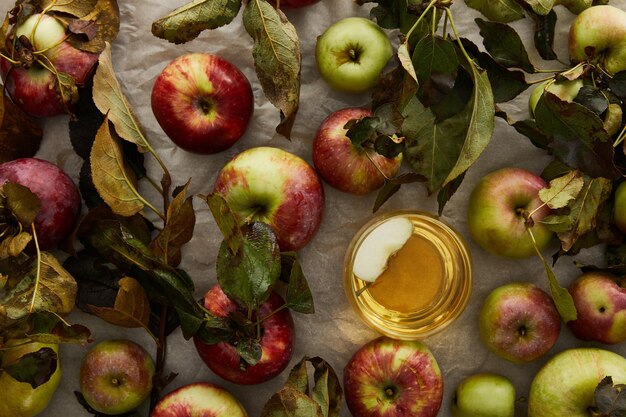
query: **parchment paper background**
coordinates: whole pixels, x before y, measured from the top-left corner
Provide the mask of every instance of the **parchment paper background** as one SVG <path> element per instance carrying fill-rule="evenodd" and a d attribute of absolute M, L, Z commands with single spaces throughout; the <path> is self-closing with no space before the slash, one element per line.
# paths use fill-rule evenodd
<path fill-rule="evenodd" d="M 301 103 L 291 143 L 274 132 L 279 113 L 265 98 L 255 74 L 251 52 L 252 41 L 241 24 L 241 14 L 229 25 L 218 30 L 204 32 L 195 41 L 177 46 L 151 36 L 150 23 L 186 1 L 119 0 L 122 21 L 120 33 L 113 45 L 113 61 L 116 72 L 152 143 L 171 169 L 175 185 L 184 183 L 192 176 L 191 190 L 194 194 L 210 192 L 218 171 L 235 154 L 253 146 L 265 145 L 281 147 L 311 161 L 311 144 L 317 127 L 330 112 L 349 106 L 367 105 L 369 94 L 349 95 L 331 91 L 320 77 L 315 66 L 314 51 L 316 37 L 333 22 L 347 16 L 367 16 L 369 8 L 356 6 L 351 0 L 324 0 L 310 7 L 285 12 L 299 33 L 302 46 L 302 80 Z M 443 219 L 456 227 L 469 243 L 474 262 L 474 287 L 469 306 L 458 320 L 443 332 L 424 341 L 434 353 L 444 374 L 445 398 L 439 416 L 448 416 L 452 393 L 460 379 L 477 372 L 498 372 L 510 378 L 516 386 L 518 396 L 526 396 L 533 375 L 550 356 L 569 347 L 595 345 L 576 340 L 565 326 L 550 355 L 530 364 L 514 365 L 490 353 L 479 340 L 477 322 L 478 311 L 485 296 L 496 287 L 512 281 L 532 281 L 547 289 L 545 274 L 538 258 L 521 261 L 504 260 L 487 254 L 470 240 L 466 223 L 467 197 L 480 177 L 495 169 L 507 166 L 521 166 L 539 174 L 550 158 L 498 118 L 494 138 L 475 166 L 470 169 L 461 187 L 445 208 Z M 218 54 L 236 64 L 252 82 L 255 99 L 255 112 L 247 133 L 234 147 L 217 155 L 199 156 L 177 149 L 157 125 L 150 107 L 150 93 L 155 78 L 171 59 L 194 50 Z M 331 363 L 340 376 L 352 353 L 378 334 L 365 326 L 351 309 L 344 295 L 341 273 L 344 254 L 352 235 L 370 218 L 375 196 L 355 197 L 338 192 L 325 184 L 326 202 L 324 219 L 316 238 L 299 253 L 313 292 L 317 311 L 314 315 L 294 314 L 297 336 L 291 367 L 304 355 L 321 356 Z M 236 395 L 252 416 L 258 416 L 264 404 L 284 383 L 287 371 L 268 383 L 250 387 L 233 385 L 218 378 L 201 362 L 192 343 L 185 341 L 178 331 L 170 337 L 166 371 L 178 372 L 178 376 L 165 392 L 195 381 L 209 381 L 222 385 Z M 182 265 L 196 281 L 198 298 L 215 282 L 215 259 L 221 237 L 205 204 L 196 198 L 197 220 L 195 237 L 184 249 Z M 72 392 L 78 389 L 78 366 L 87 348 L 66 345 L 62 350 L 63 381 L 49 407 L 41 415 L 47 417 L 79 417 L 88 415 L 76 401 Z M 44 121 L 45 137 L 39 156 L 59 165 L 77 179 L 81 161 L 70 147 L 66 116 Z M 154 343 L 143 331 L 117 328 L 80 312 L 70 315 L 70 321 L 88 325 L 97 341 L 109 338 L 131 338 L 154 353 Z M 428 196 L 421 184 L 406 185 L 381 210 L 409 208 L 437 212 L 436 197 Z M 483 47 L 474 18 L 480 15 L 457 0 L 452 8 L 459 33 Z M 542 61 L 532 46 L 532 21 L 527 18 L 512 24 L 522 35 L 535 66 L 546 69 L 559 69 L 559 63 Z M 565 47 L 568 28 L 573 16 L 565 8 L 558 7 L 557 48 L 560 57 L 568 59 Z M 514 101 L 500 106 L 517 120 L 527 118 L 527 92 Z M 579 274 L 569 258 L 562 258 L 555 270 L 561 282 L 567 286 Z M 577 259 L 601 263 L 600 250 L 584 251 Z M 0 0 L 0 10 L 3 14 L 13 6 L 13 0 Z M 626 356 L 626 345 L 605 347 Z M 153 160 L 147 158 L 149 171 L 160 177 Z M 142 192 L 153 201 L 160 202 L 147 186 Z M 610 0 L 613 5 L 626 9 L 626 0 Z M 544 254 L 550 256 L 557 248 L 556 240 Z M 527 415 L 523 403 L 518 409 L 518 416 Z M 345 405 L 341 417 L 350 415 Z"/>

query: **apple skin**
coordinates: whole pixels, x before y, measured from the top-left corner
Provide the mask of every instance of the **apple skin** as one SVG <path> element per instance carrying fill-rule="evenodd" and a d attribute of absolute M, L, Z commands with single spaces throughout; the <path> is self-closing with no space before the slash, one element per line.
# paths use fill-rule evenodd
<path fill-rule="evenodd" d="M 547 353 L 557 341 L 560 331 L 561 324 L 560 317 L 552 299 L 547 293 L 532 283 L 511 283 L 497 288 L 488 295 L 481 308 L 479 315 L 479 328 L 481 340 L 492 352 L 503 358 L 515 363 L 521 363 L 533 361 Z"/>
<path fill-rule="evenodd" d="M 529 97 L 529 108 L 532 115 L 534 116 L 537 103 L 545 91 L 549 92 L 556 95 L 559 99 L 572 103 L 578 94 L 579 90 L 583 87 L 584 83 L 582 79 L 577 79 L 575 80 L 566 80 L 553 82 L 548 85 L 549 81 L 542 82 L 535 87 Z"/>
<path fill-rule="evenodd" d="M 29 188 L 41 201 L 41 209 L 34 222 L 39 245 L 41 250 L 47 250 L 56 246 L 71 233 L 78 218 L 81 202 L 79 193 L 76 186 L 68 175 L 55 165 L 47 161 L 35 158 L 22 158 L 0 164 L 0 185 L 8 181 L 18 183 Z"/>
<path fill-rule="evenodd" d="M 470 233 L 475 242 L 484 249 L 493 254 L 510 258 L 524 258 L 534 255 L 535 251 L 532 240 L 526 229 L 525 218 L 517 211 L 523 209 L 528 213 L 532 212 L 543 204 L 540 199 L 538 193 L 540 189 L 547 187 L 546 182 L 540 177 L 524 169 L 509 167 L 489 173 L 481 179 L 474 189 L 469 199 L 468 214 L 468 225 Z M 538 222 L 551 213 L 551 208 L 544 206 L 533 214 L 534 224 L 531 229 L 536 241 L 538 249 L 541 250 L 548 245 L 553 235 L 551 231 Z"/>
<path fill-rule="evenodd" d="M 27 383 L 20 382 L 14 379 L 6 372 L 0 372 L 0 390 L 3 399 L 0 403 L 0 416 L 21 417 L 33 417 L 41 413 L 48 405 L 61 381 L 62 373 L 60 361 L 58 356 L 59 352 L 58 345 L 54 344 L 32 343 L 28 343 L 20 346 L 10 347 L 13 342 L 9 341 L 6 346 L 8 349 L 2 352 L 2 365 L 4 366 L 13 363 L 26 354 L 37 351 L 43 348 L 52 348 L 57 354 L 57 368 L 48 381 L 34 389 Z"/>
<path fill-rule="evenodd" d="M 150 417 L 198 417 L 202 416 L 219 417 L 247 417 L 248 415 L 244 408 L 234 396 L 224 389 L 216 385 L 204 382 L 199 382 L 183 386 L 171 392 L 165 396 L 159 401 L 151 412 Z"/>
<path fill-rule="evenodd" d="M 453 417 L 514 417 L 516 396 L 514 387 L 510 380 L 503 376 L 497 374 L 483 373 L 469 376 L 460 382 L 455 392 L 451 409 Z"/>
<path fill-rule="evenodd" d="M 92 347 L 83 358 L 81 365 L 79 378 L 80 390 L 88 404 L 95 410 L 102 413 L 115 415 L 122 414 L 135 409 L 149 396 L 152 388 L 152 382 L 155 371 L 155 364 L 148 352 L 141 346 L 129 340 L 121 339 L 119 340 L 105 340 Z"/>
<path fill-rule="evenodd" d="M 568 326 L 577 338 L 584 340 L 596 341 L 607 344 L 620 343 L 626 341 L 626 288 L 621 287 L 618 283 L 618 278 L 610 274 L 601 272 L 589 272 L 581 275 L 573 282 L 569 289 L 575 304 L 578 315 L 576 320 L 568 322 Z"/>
<path fill-rule="evenodd" d="M 588 408 L 595 405 L 594 394 L 596 387 L 605 376 L 612 376 L 614 384 L 626 384 L 626 359 L 615 353 L 606 350 L 595 348 L 574 348 L 559 353 L 550 359 L 535 376 L 531 384 L 528 402 L 528 417 L 590 417 Z"/>
<path fill-rule="evenodd" d="M 255 147 L 247 150 L 237 155 L 222 168 L 214 186 L 214 191 L 224 197 L 233 211 L 241 221 L 259 221 L 267 223 L 276 235 L 281 251 L 297 251 L 306 245 L 313 237 L 317 231 L 321 222 L 324 208 L 324 194 L 322 185 L 314 169 L 300 157 L 278 148 L 266 147 Z"/>
<path fill-rule="evenodd" d="M 332 113 L 322 122 L 313 141 L 312 154 L 313 163 L 318 173 L 328 184 L 341 191 L 357 195 L 364 195 L 376 190 L 384 185 L 385 177 L 391 178 L 396 174 L 400 167 L 402 160 L 401 154 L 394 158 L 387 158 L 371 149 L 357 148 L 346 135 L 347 129 L 343 128 L 348 121 L 372 116 L 372 112 L 364 108 L 345 108 Z"/>
<path fill-rule="evenodd" d="M 436 416 L 441 406 L 443 395 L 443 380 L 440 369 L 430 350 L 420 342 L 396 340 L 381 336 L 361 347 L 352 357 L 344 370 L 344 386 L 346 402 L 350 411 L 354 417 L 432 417 Z"/>
<path fill-rule="evenodd" d="M 576 18 L 570 27 L 569 36 L 569 54 L 572 62 L 580 62 L 588 59 L 586 50 L 595 49 L 595 57 L 599 57 L 599 65 L 610 74 L 614 74 L 626 70 L 626 12 L 616 7 L 605 5 L 597 5 L 582 11 Z"/>
<path fill-rule="evenodd" d="M 249 81 L 239 69 L 228 61 L 218 56 L 205 53 L 190 53 L 176 58 L 166 66 L 157 78 L 152 89 L 151 106 L 158 123 L 175 144 L 188 151 L 201 154 L 213 154 L 230 148 L 245 133 L 254 110 L 254 98 Z"/>
<path fill-rule="evenodd" d="M 210 369 L 219 376 L 228 381 L 244 385 L 258 384 L 273 378 L 282 372 L 288 365 L 292 355 L 295 336 L 295 330 L 292 316 L 288 309 L 283 309 L 265 320 L 261 323 L 262 333 L 261 342 L 262 355 L 260 361 L 254 366 L 241 367 L 242 359 L 231 344 L 224 342 L 209 345 L 203 342 L 198 338 L 194 338 L 194 343 L 201 358 Z M 204 298 L 204 306 L 212 313 L 220 317 L 226 317 L 238 308 L 235 302 L 229 299 L 217 284 L 209 290 Z M 265 317 L 285 304 L 284 300 L 276 293 L 272 292 L 268 300 L 258 308 L 257 316 Z"/>
<path fill-rule="evenodd" d="M 323 79 L 335 90 L 353 93 L 362 93 L 373 87 L 377 82 L 383 69 L 393 54 L 393 48 L 385 32 L 375 23 L 368 19 L 360 17 L 349 17 L 338 21 L 332 25 L 317 39 L 315 55 L 318 69 Z"/>
<path fill-rule="evenodd" d="M 626 233 L 626 182 L 621 182 L 618 186 L 615 193 L 614 204 L 614 222 L 618 229 L 624 233 Z"/>
<path fill-rule="evenodd" d="M 23 67 L 14 66 L 7 60 L 0 58 L 0 72 L 5 83 L 6 90 L 11 98 L 23 111 L 34 116 L 43 117 L 56 116 L 67 112 L 68 108 L 59 95 L 55 86 L 57 82 L 55 75 L 37 63 L 27 69 Z M 62 40 L 65 36 L 65 27 L 55 18 L 48 15 L 32 15 L 16 31 L 17 36 L 21 35 L 30 36 L 35 22 L 39 20 L 31 42 L 36 51 L 50 48 L 44 54 L 57 71 L 68 74 L 74 78 L 77 85 L 82 86 L 92 74 L 100 55 L 79 50 Z"/>

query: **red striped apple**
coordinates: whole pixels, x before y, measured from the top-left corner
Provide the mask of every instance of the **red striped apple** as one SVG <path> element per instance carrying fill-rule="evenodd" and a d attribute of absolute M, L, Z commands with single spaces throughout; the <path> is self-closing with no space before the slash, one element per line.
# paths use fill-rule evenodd
<path fill-rule="evenodd" d="M 291 359 L 295 335 L 293 320 L 288 309 L 281 310 L 274 314 L 271 313 L 284 306 L 285 302 L 278 294 L 273 292 L 267 301 L 261 305 L 255 313 L 256 317 L 269 317 L 261 322 L 261 338 L 260 342 L 262 353 L 260 361 L 254 365 L 245 364 L 233 345 L 227 342 L 222 342 L 215 344 L 207 344 L 198 339 L 194 338 L 196 348 L 201 358 L 209 368 L 219 376 L 231 382 L 248 385 L 264 382 L 280 374 L 286 367 Z M 206 293 L 204 300 L 204 306 L 212 313 L 219 317 L 227 317 L 238 309 L 237 304 L 226 296 L 218 284 Z"/>
<path fill-rule="evenodd" d="M 168 64 L 157 78 L 152 89 L 151 102 L 152 109 L 157 121 L 170 139 L 178 146 L 188 151 L 203 154 L 213 154 L 227 149 L 240 139 L 246 130 L 254 109 L 254 99 L 250 83 L 243 73 L 234 65 L 219 56 L 203 53 L 192 53 L 178 57 Z"/>
<path fill-rule="evenodd" d="M 67 74 L 74 78 L 77 85 L 82 86 L 92 74 L 98 59 L 99 55 L 79 50 L 66 41 L 66 28 L 57 18 L 43 14 L 36 14 L 31 16 L 16 29 L 15 37 L 26 36 L 32 46 L 35 58 L 35 62 L 31 66 L 14 65 L 5 59 L 0 58 L 0 68 L 7 92 L 14 102 L 23 110 L 31 115 L 44 117 L 62 114 L 68 111 L 72 103 L 63 99 L 58 88 L 58 81 L 56 76 L 51 70 Z"/>
<path fill-rule="evenodd" d="M 481 339 L 489 349 L 504 359 L 517 363 L 529 362 L 542 356 L 550 350 L 558 338 L 561 324 L 560 317 L 552 299 L 547 293 L 532 283 L 511 283 L 497 288 L 488 295 L 481 308 L 479 315 L 479 329 Z"/>
<path fill-rule="evenodd" d="M 221 169 L 213 189 L 224 198 L 241 222 L 260 221 L 269 225 L 275 234 L 282 251 L 296 251 L 302 248 L 313 238 L 321 223 L 324 205 L 324 194 L 321 182 L 313 168 L 300 157 L 278 148 L 266 147 L 255 147 L 247 150 L 237 155 Z"/>
<path fill-rule="evenodd" d="M 355 353 L 344 370 L 344 389 L 348 408 L 354 417 L 436 417 L 441 406 L 443 395 L 443 378 L 437 362 L 429 349 L 419 341 L 404 341 L 381 337 L 366 344 Z"/>
<path fill-rule="evenodd" d="M 575 304 L 578 315 L 576 320 L 568 322 L 568 326 L 578 339 L 596 341 L 608 344 L 620 343 L 626 341 L 626 288 L 618 284 L 619 279 L 611 274 L 600 272 L 589 272 L 581 275 L 573 282 L 569 289 Z"/>
<path fill-rule="evenodd" d="M 400 167 L 402 160 L 401 154 L 395 158 L 386 158 L 370 148 L 356 147 L 346 135 L 347 131 L 344 127 L 348 121 L 372 116 L 372 112 L 364 108 L 345 108 L 337 111 L 328 116 L 322 123 L 317 132 L 313 142 L 312 155 L 313 163 L 320 176 L 328 183 L 341 191 L 358 195 L 364 195 L 376 190 L 384 185 L 385 177 L 389 178 L 395 176 Z"/>
<path fill-rule="evenodd" d="M 151 412 L 150 417 L 247 417 L 248 415 L 243 407 L 236 398 L 223 388 L 209 383 L 199 382 L 183 386 L 168 394 L 159 401 Z"/>
<path fill-rule="evenodd" d="M 55 165 L 47 161 L 35 158 L 23 158 L 0 164 L 0 185 L 8 181 L 18 183 L 29 188 L 31 192 L 37 195 L 41 202 L 41 208 L 34 222 L 39 245 L 42 250 L 47 250 L 56 246 L 71 233 L 78 218 L 81 202 L 78 190 L 70 177 L 63 171 Z"/>

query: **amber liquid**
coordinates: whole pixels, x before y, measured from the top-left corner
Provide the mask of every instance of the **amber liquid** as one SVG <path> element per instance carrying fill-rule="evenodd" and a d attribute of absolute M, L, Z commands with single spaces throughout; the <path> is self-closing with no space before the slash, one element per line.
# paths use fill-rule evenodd
<path fill-rule="evenodd" d="M 387 269 L 383 272 L 369 289 L 370 295 L 380 304 L 391 310 L 406 313 L 425 308 L 433 302 L 439 295 L 444 279 L 445 268 L 440 253 L 432 243 L 420 235 L 413 234 L 396 254 L 389 259 Z"/>

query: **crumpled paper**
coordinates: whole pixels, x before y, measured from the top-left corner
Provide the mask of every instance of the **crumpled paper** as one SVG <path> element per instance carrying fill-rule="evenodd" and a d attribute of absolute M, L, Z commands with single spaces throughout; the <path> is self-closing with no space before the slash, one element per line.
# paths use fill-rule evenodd
<path fill-rule="evenodd" d="M 210 192 L 218 171 L 234 155 L 248 148 L 261 145 L 280 147 L 311 161 L 311 144 L 317 127 L 328 114 L 341 108 L 368 105 L 369 95 L 348 95 L 332 91 L 319 76 L 315 65 L 314 52 L 316 38 L 334 21 L 350 16 L 367 16 L 369 8 L 358 6 L 350 0 L 325 0 L 306 8 L 285 12 L 298 31 L 302 50 L 302 82 L 300 110 L 296 119 L 291 142 L 274 132 L 280 114 L 265 98 L 255 74 L 251 52 L 252 42 L 242 25 L 241 14 L 229 25 L 213 31 L 205 31 L 195 40 L 183 45 L 174 45 L 150 35 L 151 23 L 187 1 L 120 0 L 121 30 L 112 47 L 113 62 L 117 75 L 151 142 L 170 168 L 176 186 L 192 178 L 190 192 L 198 195 Z M 444 210 L 442 217 L 466 238 L 473 257 L 474 286 L 469 305 L 459 319 L 442 332 L 424 340 L 439 362 L 444 378 L 445 394 L 440 416 L 449 416 L 452 394 L 460 379 L 478 372 L 497 372 L 510 378 L 516 387 L 518 397 L 527 395 L 532 376 L 550 356 L 569 347 L 597 345 L 576 340 L 565 326 L 556 345 L 546 357 L 525 365 L 512 364 L 489 352 L 479 339 L 477 317 L 482 301 L 493 288 L 512 281 L 531 281 L 548 290 L 543 266 L 537 258 L 519 261 L 501 259 L 486 253 L 470 240 L 466 218 L 468 195 L 481 177 L 491 171 L 506 166 L 520 166 L 539 174 L 550 158 L 498 118 L 493 139 Z M 252 83 L 255 100 L 255 112 L 246 134 L 234 147 L 217 155 L 203 156 L 191 154 L 176 148 L 156 123 L 150 107 L 151 88 L 156 77 L 169 61 L 188 52 L 208 52 L 220 55 L 238 66 Z M 324 219 L 317 235 L 300 253 L 303 268 L 313 292 L 317 311 L 313 316 L 294 313 L 297 337 L 291 367 L 303 356 L 321 356 L 329 362 L 341 377 L 343 368 L 353 353 L 361 346 L 379 335 L 364 325 L 352 310 L 344 294 L 342 272 L 344 253 L 353 235 L 371 216 L 376 193 L 365 197 L 350 196 L 325 185 L 326 201 Z M 196 353 L 193 343 L 184 340 L 179 330 L 169 338 L 165 373 L 174 372 L 179 374 L 164 392 L 195 381 L 208 381 L 224 386 L 242 402 L 250 416 L 258 416 L 264 404 L 286 381 L 287 371 L 269 382 L 255 386 L 238 386 L 222 380 L 205 367 Z M 194 238 L 184 249 L 182 266 L 196 281 L 198 298 L 216 282 L 215 261 L 221 237 L 205 203 L 196 198 L 197 222 Z M 62 346 L 63 381 L 50 405 L 41 415 L 45 417 L 89 415 L 75 400 L 73 392 L 78 390 L 78 372 L 86 347 Z M 50 160 L 69 172 L 77 180 L 81 161 L 70 146 L 66 116 L 43 120 L 45 137 L 38 157 Z M 140 329 L 121 329 L 77 310 L 68 318 L 72 322 L 88 325 L 97 341 L 113 338 L 128 338 L 139 342 L 151 352 L 155 351 L 154 342 Z M 380 211 L 410 208 L 437 213 L 436 196 L 429 196 L 421 184 L 408 184 L 387 202 Z M 481 16 L 458 0 L 453 6 L 455 22 L 460 34 L 483 48 L 474 18 Z M 532 21 L 527 18 L 512 24 L 521 35 L 536 66 L 545 69 L 559 69 L 560 63 L 542 61 L 532 46 Z M 557 7 L 556 49 L 560 57 L 566 57 L 567 32 L 573 16 L 565 9 Z M 500 107 L 516 120 L 527 118 L 528 90 L 525 94 Z M 562 258 L 554 270 L 563 285 L 568 285 L 579 274 L 570 258 Z M 582 252 L 576 259 L 592 263 L 601 263 L 601 251 L 596 248 Z M 160 173 L 154 161 L 147 157 L 148 172 L 158 177 Z M 626 356 L 626 345 L 603 347 Z M 7 11 L 13 6 L 13 0 L 0 0 L 0 10 Z M 148 186 L 140 190 L 152 201 L 159 201 Z M 614 5 L 626 10 L 626 0 L 611 0 Z M 557 250 L 557 241 L 544 253 L 548 256 Z M 527 415 L 523 402 L 518 408 L 518 416 Z M 341 417 L 351 415 L 344 404 Z M 390 31 L 390 37 L 396 42 L 396 34 Z"/>

